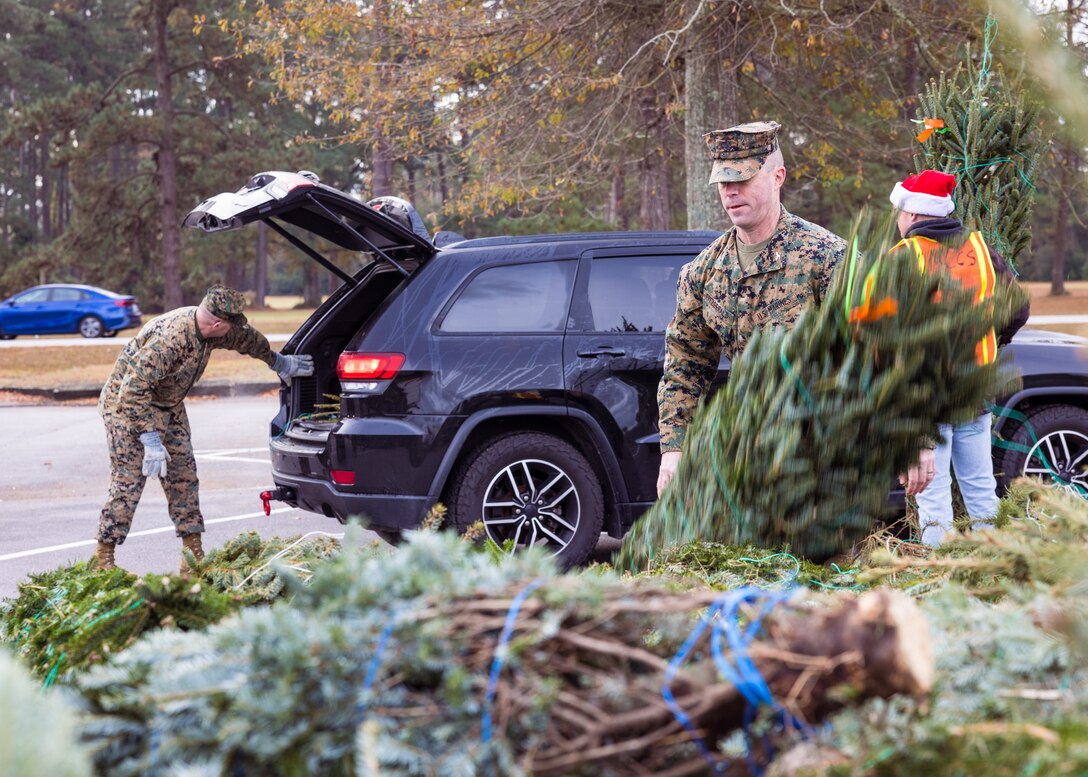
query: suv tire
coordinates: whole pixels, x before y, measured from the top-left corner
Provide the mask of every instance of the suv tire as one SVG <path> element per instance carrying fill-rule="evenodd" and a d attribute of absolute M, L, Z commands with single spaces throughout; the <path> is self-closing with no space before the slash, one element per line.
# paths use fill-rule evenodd
<path fill-rule="evenodd" d="M 502 548 L 508 540 L 514 540 L 516 546 L 545 543 L 564 569 L 584 563 L 598 543 L 603 524 L 603 499 L 600 482 L 590 463 L 572 445 L 554 436 L 538 433 L 513 433 L 492 439 L 474 452 L 456 473 L 451 493 L 450 506 L 453 524 L 461 531 L 482 520 L 487 536 Z"/>
<path fill-rule="evenodd" d="M 1018 448 L 1022 447 L 1027 450 L 1004 449 L 998 468 L 1010 480 L 1023 476 L 1044 478 L 1047 474 L 1045 463 L 1035 454 L 1041 451 L 1064 483 L 1072 483 L 1088 489 L 1088 477 L 1085 473 L 1085 467 L 1088 463 L 1088 410 L 1074 405 L 1059 404 L 1042 406 L 1026 413 L 1027 423 L 1022 423 L 1009 430 L 1006 438 Z"/>

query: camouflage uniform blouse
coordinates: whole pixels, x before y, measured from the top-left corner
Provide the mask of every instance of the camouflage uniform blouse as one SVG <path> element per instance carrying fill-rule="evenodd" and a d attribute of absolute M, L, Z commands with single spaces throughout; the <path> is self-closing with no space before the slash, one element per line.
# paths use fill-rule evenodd
<path fill-rule="evenodd" d="M 819 304 L 825 295 L 834 269 L 846 250 L 845 241 L 825 229 L 793 215 L 782 209 L 775 233 L 747 275 L 738 263 L 735 228 L 730 229 L 683 268 L 678 281 L 676 312 L 666 331 L 667 348 L 663 375 L 658 392 L 660 440 L 661 452 L 680 450 L 688 423 L 698 402 L 714 378 L 722 354 L 731 359 L 743 350 L 752 332 L 758 328 L 791 326 L 809 301 Z"/>
<path fill-rule="evenodd" d="M 150 321 L 123 349 L 100 395 L 98 410 L 101 415 L 141 433 L 158 429 L 154 419 L 183 401 L 191 388 L 203 373 L 213 349 L 228 349 L 256 358 L 271 366 L 275 360 L 273 351 L 265 337 L 249 325 L 235 326 L 223 337 L 206 339 L 200 334 L 196 320 L 196 306 L 170 311 Z"/>

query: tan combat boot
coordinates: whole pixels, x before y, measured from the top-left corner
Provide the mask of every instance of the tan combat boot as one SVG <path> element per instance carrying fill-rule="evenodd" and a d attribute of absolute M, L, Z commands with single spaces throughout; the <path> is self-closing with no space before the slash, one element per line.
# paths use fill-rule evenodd
<path fill-rule="evenodd" d="M 192 554 L 198 564 L 204 557 L 204 552 L 202 548 L 202 537 L 200 533 L 186 534 L 182 538 L 183 547 L 180 571 L 181 575 L 186 575 L 191 572 L 185 550 L 189 550 Z"/>
<path fill-rule="evenodd" d="M 89 567 L 93 570 L 108 570 L 116 568 L 115 557 L 115 546 L 98 541 L 94 558 L 93 558 Z"/>

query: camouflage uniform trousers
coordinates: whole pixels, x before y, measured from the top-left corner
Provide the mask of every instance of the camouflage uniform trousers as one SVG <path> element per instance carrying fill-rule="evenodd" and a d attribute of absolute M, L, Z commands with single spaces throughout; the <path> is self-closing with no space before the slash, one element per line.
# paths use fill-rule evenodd
<path fill-rule="evenodd" d="M 98 540 L 111 545 L 121 545 L 129 533 L 135 511 L 147 479 L 142 473 L 144 447 L 139 438 L 139 432 L 128 427 L 119 416 L 108 414 L 104 416 L 111 461 L 111 479 L 108 497 L 102 510 L 99 523 Z M 174 409 L 161 411 L 158 415 L 163 425 L 155 424 L 161 434 L 163 444 L 171 457 L 166 469 L 166 476 L 161 481 L 177 536 L 204 532 L 204 522 L 199 506 L 199 487 L 189 425 L 184 405 L 179 403 Z"/>

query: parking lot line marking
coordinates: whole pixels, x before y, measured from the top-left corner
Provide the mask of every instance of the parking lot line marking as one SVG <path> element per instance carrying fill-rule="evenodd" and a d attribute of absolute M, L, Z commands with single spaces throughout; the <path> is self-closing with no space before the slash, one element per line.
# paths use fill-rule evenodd
<path fill-rule="evenodd" d="M 267 465 L 271 462 L 269 458 L 258 458 L 236 455 L 240 454 L 258 452 L 268 453 L 268 447 L 262 447 L 260 448 L 236 449 L 216 449 L 200 451 L 194 451 L 194 457 L 199 460 L 243 461 L 244 462 L 261 463 Z"/>
<path fill-rule="evenodd" d="M 243 453 L 262 452 L 268 452 L 269 448 L 265 446 L 263 447 L 256 447 L 241 449 L 214 449 L 198 450 L 194 451 L 194 455 L 201 456 L 226 456 Z"/>
<path fill-rule="evenodd" d="M 207 455 L 195 454 L 194 458 L 203 461 L 238 461 L 256 463 L 261 463 L 266 465 L 270 464 L 270 460 L 246 457 L 219 455 Z"/>
<path fill-rule="evenodd" d="M 8 554 L 0 555 L 0 561 L 9 560 L 65 550 L 80 547 L 96 545 L 97 540 L 84 540 L 53 546 L 31 549 Z M 257 512 L 204 520 L 205 525 L 222 523 L 265 516 L 264 510 Z M 172 525 L 130 532 L 128 538 L 175 531 L 175 527 Z M 270 515 L 289 511 L 296 508 L 284 507 L 272 509 Z"/>

